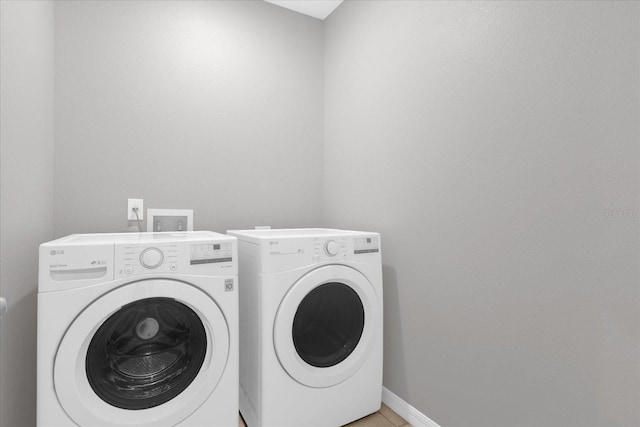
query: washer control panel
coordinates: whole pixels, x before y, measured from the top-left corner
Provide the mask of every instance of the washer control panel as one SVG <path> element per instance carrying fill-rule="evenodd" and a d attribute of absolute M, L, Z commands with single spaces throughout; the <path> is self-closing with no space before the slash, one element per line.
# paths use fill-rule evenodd
<path fill-rule="evenodd" d="M 116 245 L 115 250 L 116 269 L 115 273 L 116 277 L 159 272 L 172 272 L 177 270 L 180 258 L 180 245 L 174 243 L 154 244 L 156 245 L 130 243 L 130 244 Z"/>
<path fill-rule="evenodd" d="M 204 241 L 200 242 L 170 242 L 128 243 L 115 246 L 115 277 L 126 277 L 144 274 L 171 273 L 177 272 L 187 274 L 209 274 L 214 271 L 233 268 L 234 249 L 232 243 L 227 241 Z"/>

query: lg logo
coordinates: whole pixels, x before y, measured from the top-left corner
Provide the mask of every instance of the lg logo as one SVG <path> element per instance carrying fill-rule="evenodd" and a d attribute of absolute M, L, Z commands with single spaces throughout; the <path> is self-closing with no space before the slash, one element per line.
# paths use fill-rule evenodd
<path fill-rule="evenodd" d="M 53 256 L 58 255 L 62 255 L 64 254 L 64 250 L 54 250 L 56 249 L 52 250 L 51 249 L 50 254 Z"/>

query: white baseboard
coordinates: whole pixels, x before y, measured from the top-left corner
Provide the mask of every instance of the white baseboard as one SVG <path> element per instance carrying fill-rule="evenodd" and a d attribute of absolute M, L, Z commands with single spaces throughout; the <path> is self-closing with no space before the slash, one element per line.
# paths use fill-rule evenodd
<path fill-rule="evenodd" d="M 414 427 L 440 427 L 438 424 L 396 395 L 385 387 L 383 387 L 382 394 L 382 402 L 403 418 Z"/>

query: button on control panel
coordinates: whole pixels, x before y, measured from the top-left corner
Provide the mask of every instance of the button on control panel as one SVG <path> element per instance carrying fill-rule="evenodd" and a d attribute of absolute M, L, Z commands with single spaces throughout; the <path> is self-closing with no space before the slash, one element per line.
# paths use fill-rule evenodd
<path fill-rule="evenodd" d="M 347 247 L 346 239 L 342 238 L 315 238 L 313 242 L 313 252 L 312 261 L 318 261 L 343 258 L 346 257 L 346 245 Z"/>
<path fill-rule="evenodd" d="M 150 269 L 154 269 L 160 266 L 164 259 L 164 254 L 159 248 L 151 247 L 143 250 L 140 256 L 140 262 L 143 267 Z"/>
<path fill-rule="evenodd" d="M 325 244 L 324 246 L 325 252 L 328 256 L 333 256 L 337 255 L 340 249 L 339 245 L 333 240 L 328 240 Z"/>

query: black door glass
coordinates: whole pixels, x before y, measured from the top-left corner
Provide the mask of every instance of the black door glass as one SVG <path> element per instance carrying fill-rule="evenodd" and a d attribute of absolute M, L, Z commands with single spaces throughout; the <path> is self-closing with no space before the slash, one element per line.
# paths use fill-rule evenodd
<path fill-rule="evenodd" d="M 205 329 L 198 315 L 189 307 L 172 299 L 159 297 L 139 300 L 125 305 L 105 321 L 92 338 L 86 357 L 86 374 L 93 391 L 106 403 L 123 409 L 138 410 L 158 406 L 172 399 L 186 389 L 198 374 L 204 360 L 207 344 Z"/>
<path fill-rule="evenodd" d="M 330 367 L 338 364 L 348 357 L 358 344 L 364 328 L 364 309 L 358 294 L 350 287 L 342 283 L 330 282 L 319 286 L 312 290 L 301 302 L 294 317 L 292 334 L 295 348 L 300 357 L 307 363 L 315 367 Z"/>

